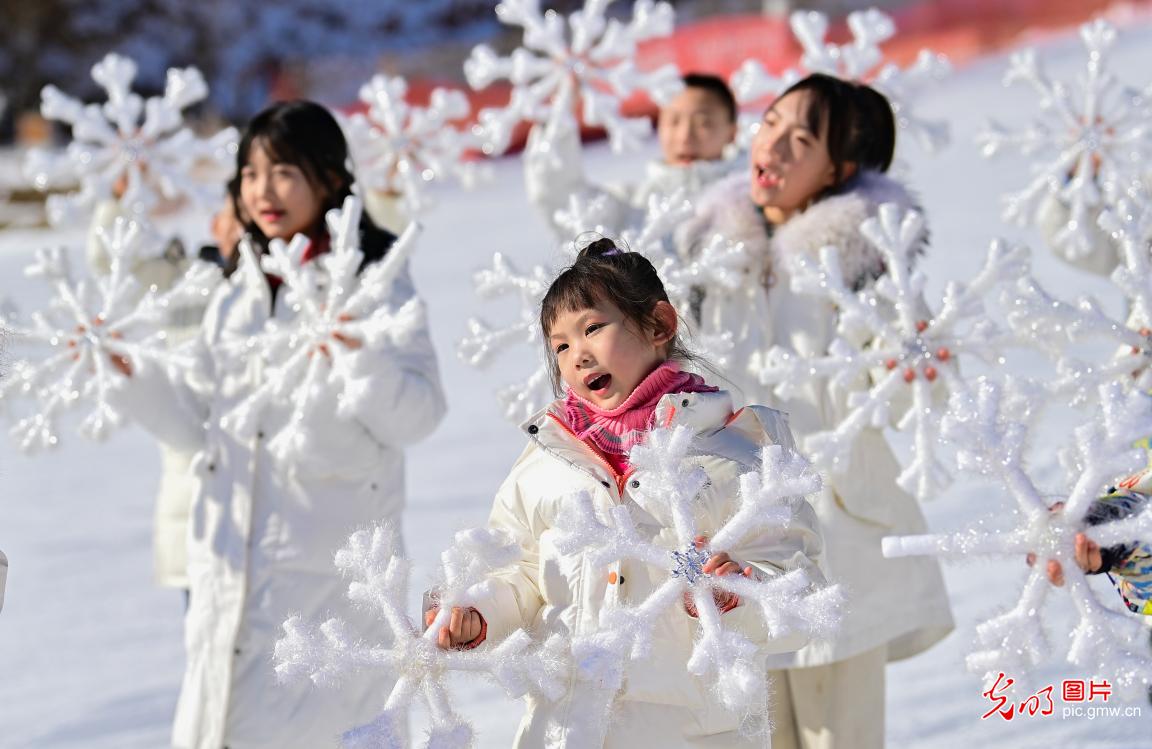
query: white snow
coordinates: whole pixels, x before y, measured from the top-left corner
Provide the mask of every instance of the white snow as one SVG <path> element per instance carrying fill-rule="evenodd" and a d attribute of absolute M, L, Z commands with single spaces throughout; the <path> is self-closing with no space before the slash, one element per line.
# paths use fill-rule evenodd
<path fill-rule="evenodd" d="M 159 465 L 147 435 L 129 428 L 102 446 L 68 438 L 54 455 L 22 458 L 5 435 L 0 454 L 0 545 L 11 561 L 4 612 L 0 613 L 0 745 L 7 747 L 151 748 L 166 745 L 182 667 L 181 596 L 152 586 L 151 521 Z M 522 267 L 530 267 L 555 247 L 547 228 L 527 207 L 517 160 L 495 164 L 495 183 L 478 192 L 447 192 L 424 220 L 427 230 L 414 257 L 414 277 L 427 302 L 450 405 L 449 417 L 431 439 L 409 451 L 409 508 L 404 519 L 406 545 L 415 564 L 412 605 L 455 530 L 484 522 L 496 487 L 524 445 L 524 438 L 502 418 L 492 390 L 530 370 L 532 352 L 523 350 L 480 373 L 453 356 L 467 318 L 480 308 L 473 295 L 471 273 L 499 250 Z M 1141 717 L 1061 718 L 1059 701 L 1052 717 L 979 718 L 993 705 L 981 696 L 982 684 L 963 667 L 976 622 L 1013 604 L 1027 568 L 1020 563 L 982 561 L 944 568 L 959 628 L 945 643 L 888 669 L 887 745 L 923 749 L 958 747 L 1152 747 L 1152 705 L 1143 702 Z M 1106 282 L 1060 265 L 1032 232 L 1000 223 L 998 197 L 1028 177 L 1024 159 L 982 162 L 972 140 L 991 114 L 1007 122 L 1027 119 L 1036 102 L 1000 87 L 1006 56 L 962 70 L 918 102 L 920 113 L 950 121 L 954 143 L 939 155 L 909 160 L 906 171 L 922 198 L 934 241 L 924 266 L 929 278 L 928 294 L 939 294 L 948 280 L 969 278 L 977 271 L 990 238 L 999 235 L 1033 245 L 1037 276 L 1052 292 L 1068 298 L 1092 292 L 1116 315 L 1120 305 Z M 481 747 L 508 747 L 522 710 L 496 687 L 457 683 L 462 713 L 475 724 Z M 27 309 L 37 298 L 40 289 L 20 274 L 38 246 L 58 243 L 61 235 L 29 230 L 0 233 L 1 289 Z M 955 529 L 1010 503 L 964 482 L 926 506 L 932 529 Z M 637 173 L 649 151 L 620 157 L 603 145 L 591 148 L 586 167 L 597 181 L 615 181 Z M 1152 61 L 1152 25 L 1122 33 L 1115 64 L 1144 75 Z M 1007 695 L 1018 702 L 1050 683 L 1058 697 L 1061 679 L 1095 677 L 1056 663 L 1032 678 L 1020 673 Z M 1074 37 L 1044 45 L 1053 73 L 1069 76 L 1082 64 L 1082 49 Z M 1052 417 L 1042 446 L 1055 447 L 1075 422 L 1072 415 Z M 1048 630 L 1055 640 L 1071 637 L 1071 607 L 1060 607 Z M 1038 453 L 1039 465 L 1057 466 L 1052 449 Z M 1043 361 L 1024 360 L 1025 373 L 1040 374 Z M 83 240 L 83 226 L 64 232 L 73 243 Z"/>

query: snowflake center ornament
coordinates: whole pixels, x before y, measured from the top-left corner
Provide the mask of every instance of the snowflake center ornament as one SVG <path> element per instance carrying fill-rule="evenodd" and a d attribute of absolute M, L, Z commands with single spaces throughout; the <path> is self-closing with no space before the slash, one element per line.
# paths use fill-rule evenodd
<path fill-rule="evenodd" d="M 676 577 L 681 577 L 690 584 L 695 584 L 699 578 L 706 576 L 703 567 L 711 556 L 709 552 L 693 545 L 688 547 L 683 551 L 675 550 L 670 553 L 673 560 L 672 575 Z"/>

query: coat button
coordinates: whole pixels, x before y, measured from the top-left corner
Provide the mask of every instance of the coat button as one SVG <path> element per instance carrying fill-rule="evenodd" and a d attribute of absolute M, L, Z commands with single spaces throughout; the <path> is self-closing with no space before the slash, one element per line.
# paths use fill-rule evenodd
<path fill-rule="evenodd" d="M 602 486 L 606 488 L 610 487 L 610 483 L 608 481 L 604 480 L 605 481 L 601 481 Z"/>
<path fill-rule="evenodd" d="M 682 407 L 688 407 L 690 402 L 690 400 L 686 398 L 682 400 Z"/>
<path fill-rule="evenodd" d="M 208 463 L 207 470 L 210 472 L 214 472 L 216 469 L 215 463 Z"/>
<path fill-rule="evenodd" d="M 265 432 L 262 430 L 260 430 L 257 435 L 257 438 L 261 440 L 265 438 Z"/>
<path fill-rule="evenodd" d="M 241 648 L 237 647 L 235 648 L 234 649 L 234 656 L 238 656 L 242 653 Z"/>
<path fill-rule="evenodd" d="M 632 480 L 630 483 L 631 488 L 636 489 L 640 487 L 640 482 L 637 480 Z"/>
<path fill-rule="evenodd" d="M 370 484 L 370 489 L 375 492 L 378 488 L 378 485 L 375 481 Z"/>
<path fill-rule="evenodd" d="M 533 424 L 528 427 L 528 431 L 529 433 L 534 435 L 538 433 L 539 429 L 538 425 Z"/>

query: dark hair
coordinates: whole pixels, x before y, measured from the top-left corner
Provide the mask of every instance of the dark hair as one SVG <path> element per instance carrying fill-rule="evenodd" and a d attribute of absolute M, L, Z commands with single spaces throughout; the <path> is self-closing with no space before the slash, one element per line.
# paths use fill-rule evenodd
<path fill-rule="evenodd" d="M 272 162 L 292 164 L 302 171 L 309 184 L 322 198 L 322 205 L 315 225 L 308 230 L 308 235 L 315 238 L 325 234 L 325 215 L 329 210 L 340 207 L 352 191 L 354 177 L 349 167 L 349 151 L 342 129 L 331 113 L 324 106 L 310 101 L 301 100 L 275 103 L 258 113 L 248 124 L 238 148 L 235 174 L 227 185 L 236 215 L 261 252 L 265 251 L 269 239 L 243 210 L 241 199 L 241 172 L 248 163 L 253 146 L 262 147 Z M 375 226 L 365 213 L 361 219 L 362 248 L 366 263 L 383 257 L 383 249 L 391 244 L 392 235 Z M 225 268 L 226 273 L 234 272 L 240 253 L 234 252 Z"/>
<path fill-rule="evenodd" d="M 558 363 L 548 340 L 552 328 L 560 314 L 592 307 L 604 301 L 609 301 L 623 313 L 625 320 L 641 331 L 657 329 L 662 325 L 655 313 L 657 302 L 670 302 L 664 286 L 652 263 L 641 254 L 621 249 L 611 238 L 599 238 L 581 249 L 573 264 L 560 273 L 550 286 L 541 303 L 540 320 L 553 391 L 560 395 L 562 386 Z M 686 348 L 677 333 L 668 343 L 668 358 L 698 364 L 701 360 Z"/>
<path fill-rule="evenodd" d="M 818 134 L 827 128 L 826 142 L 829 156 L 834 168 L 835 184 L 826 192 L 835 192 L 850 180 L 845 168 L 848 163 L 855 163 L 857 172 L 865 170 L 886 172 L 891 165 L 895 150 L 896 122 L 890 103 L 884 96 L 869 86 L 816 72 L 793 84 L 776 99 L 772 106 L 793 92 L 809 92 L 810 100 L 805 123 L 809 130 Z"/>
<path fill-rule="evenodd" d="M 738 107 L 734 93 L 723 78 L 710 74 L 698 73 L 688 73 L 681 78 L 685 87 L 699 89 L 709 93 L 719 100 L 728 114 L 730 121 L 736 122 L 738 114 Z"/>

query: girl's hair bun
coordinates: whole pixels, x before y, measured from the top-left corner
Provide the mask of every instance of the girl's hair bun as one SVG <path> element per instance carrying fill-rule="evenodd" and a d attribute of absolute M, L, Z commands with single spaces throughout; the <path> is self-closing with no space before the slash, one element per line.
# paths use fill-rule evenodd
<path fill-rule="evenodd" d="M 599 259 L 619 255 L 627 252 L 616 244 L 613 239 L 606 237 L 601 237 L 589 243 L 581 249 L 577 257 L 577 262 L 582 260 Z"/>

